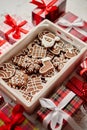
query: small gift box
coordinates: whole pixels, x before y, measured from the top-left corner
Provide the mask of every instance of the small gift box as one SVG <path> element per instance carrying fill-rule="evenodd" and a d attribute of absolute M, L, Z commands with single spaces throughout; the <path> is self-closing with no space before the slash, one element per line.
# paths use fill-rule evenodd
<path fill-rule="evenodd" d="M 83 98 L 81 99 L 85 102 L 87 102 L 87 82 L 85 82 L 79 79 L 75 76 L 74 76 L 70 79 L 69 80 L 66 85 L 67 87 L 75 93 L 77 94 L 75 95 L 77 95 L 81 98 Z"/>
<path fill-rule="evenodd" d="M 18 104 L 13 108 L 10 104 L 6 103 L 8 104 L 4 104 L 6 105 L 2 107 L 0 111 L 0 130 L 38 130 L 35 126 L 31 121 L 26 119 L 26 118 L 23 114 L 23 110 L 24 110 L 22 106 Z"/>
<path fill-rule="evenodd" d="M 42 121 L 44 126 L 50 128 L 52 130 L 59 130 L 63 127 L 61 126 L 64 125 L 66 123 L 65 120 L 70 124 L 70 126 L 74 128 L 74 129 L 76 128 L 81 130 L 74 120 L 73 120 L 71 116 L 73 115 L 80 106 L 82 104 L 82 100 L 71 91 L 69 89 L 62 85 L 57 91 L 50 99 L 46 99 L 44 98 L 40 99 L 40 101 L 42 108 L 37 112 L 38 118 L 39 116 L 40 121 Z"/>
<path fill-rule="evenodd" d="M 20 16 L 15 15 L 9 16 L 11 15 L 6 15 L 5 17 L 5 21 L 4 22 L 0 24 L 0 36 L 1 36 L 12 44 L 19 40 L 20 39 L 31 30 L 33 26 L 32 23 L 27 22 L 27 21 L 22 19 Z"/>
<path fill-rule="evenodd" d="M 83 21 L 82 19 L 78 18 L 79 17 L 70 12 L 68 12 L 66 13 L 60 18 L 58 20 L 56 23 L 56 24 L 64 29 L 68 32 L 75 36 L 76 37 L 85 42 L 87 42 L 87 22 Z"/>
<path fill-rule="evenodd" d="M 42 1 L 36 0 L 31 0 L 31 3 L 37 6 L 32 12 L 32 20 L 34 25 L 35 25 L 39 24 L 42 20 L 47 19 L 49 19 L 51 21 L 55 21 L 59 16 L 65 12 L 66 2 L 66 0 L 40 0 Z"/>
<path fill-rule="evenodd" d="M 85 57 L 81 63 L 80 63 L 77 69 L 77 74 L 79 74 L 83 79 L 87 81 L 87 56 L 86 59 Z"/>
<path fill-rule="evenodd" d="M 10 49 L 12 45 L 7 41 L 5 40 L 1 37 L 0 38 L 0 57 L 4 54 Z"/>

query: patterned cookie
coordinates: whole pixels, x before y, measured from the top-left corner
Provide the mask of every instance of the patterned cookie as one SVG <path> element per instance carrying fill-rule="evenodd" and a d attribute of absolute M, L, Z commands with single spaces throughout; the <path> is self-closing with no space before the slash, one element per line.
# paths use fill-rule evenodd
<path fill-rule="evenodd" d="M 74 49 L 72 51 L 68 51 L 70 50 L 66 51 L 65 55 L 67 58 L 71 58 L 77 55 L 78 55 L 78 50 Z"/>
<path fill-rule="evenodd" d="M 42 88 L 43 88 L 41 80 L 41 78 L 36 76 L 37 75 L 33 76 L 30 76 L 28 79 L 27 85 L 27 89 L 21 90 L 19 91 L 22 92 L 23 96 L 27 101 L 31 102 L 31 101 L 35 94 L 39 92 L 39 90 L 40 92 Z"/>
<path fill-rule="evenodd" d="M 24 60 L 25 62 L 25 56 L 26 58 L 27 61 L 27 57 L 26 56 L 19 55 L 21 56 L 17 56 L 13 57 L 12 62 L 17 65 L 21 67 L 25 67 Z M 26 62 L 26 64 L 27 64 L 27 63 Z"/>
<path fill-rule="evenodd" d="M 48 34 L 50 32 L 46 30 L 43 31 L 38 34 L 38 39 L 41 41 L 43 37 L 43 35 Z"/>
<path fill-rule="evenodd" d="M 46 54 L 47 49 L 36 44 L 32 47 L 30 49 L 29 47 L 29 51 L 30 53 L 28 54 L 34 58 L 43 58 L 47 55 Z"/>
<path fill-rule="evenodd" d="M 54 71 L 54 67 L 50 60 L 48 59 L 43 61 L 43 66 L 40 68 L 39 73 L 43 75 L 45 75 L 49 74 L 49 73 Z"/>
<path fill-rule="evenodd" d="M 60 53 L 63 49 L 64 42 L 61 40 L 57 42 L 56 42 L 54 46 L 50 49 L 48 50 L 51 52 L 56 55 L 60 54 Z"/>
<path fill-rule="evenodd" d="M 14 65 L 13 65 L 10 63 L 2 63 L 4 64 L 0 65 L 0 77 L 3 79 L 8 79 L 12 77 L 15 73 L 15 69 Z"/>
<path fill-rule="evenodd" d="M 22 71 L 16 70 L 16 72 L 14 76 L 10 78 L 12 79 L 9 79 L 9 83 L 8 83 L 11 87 L 19 89 L 19 88 L 24 86 L 25 87 L 26 87 L 28 79 L 28 75 L 23 73 Z"/>
<path fill-rule="evenodd" d="M 23 68 L 26 69 L 26 73 L 30 74 L 37 73 L 39 71 L 41 64 L 42 66 L 42 61 L 39 59 L 35 59 L 31 58 L 26 55 L 25 56 L 21 56 L 19 57 L 15 56 L 13 60 L 13 64 L 14 63 Z"/>
<path fill-rule="evenodd" d="M 63 53 L 58 57 L 57 56 L 53 58 L 52 62 L 55 68 L 59 71 L 62 69 L 68 60 L 67 57 L 66 59 Z"/>
<path fill-rule="evenodd" d="M 65 44 L 64 47 L 63 51 L 65 52 L 65 56 L 68 58 L 71 58 L 75 56 L 79 53 L 78 49 L 74 46 L 70 44 Z"/>
<path fill-rule="evenodd" d="M 38 35 L 39 40 L 40 39 L 42 43 L 41 43 L 45 48 L 49 48 L 53 46 L 55 42 L 55 41 L 59 41 L 60 39 L 60 38 L 52 33 L 47 31 L 47 33 L 44 33 L 44 30 L 42 33 L 41 31 Z"/>

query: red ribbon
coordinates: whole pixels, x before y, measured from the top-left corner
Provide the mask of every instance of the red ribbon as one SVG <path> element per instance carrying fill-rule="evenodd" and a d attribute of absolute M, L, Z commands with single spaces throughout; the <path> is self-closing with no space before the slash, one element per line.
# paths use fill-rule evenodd
<path fill-rule="evenodd" d="M 72 77 L 67 83 L 66 86 L 80 97 L 86 102 L 87 102 L 87 83 L 84 82 L 80 80 L 76 77 Z"/>
<path fill-rule="evenodd" d="M 85 98 L 87 98 L 87 83 L 84 83 L 83 86 L 83 97 Z M 86 99 L 86 100 L 87 100 L 87 99 Z"/>
<path fill-rule="evenodd" d="M 0 40 L 0 46 L 2 46 L 5 42 L 6 44 L 6 40 Z"/>
<path fill-rule="evenodd" d="M 22 106 L 18 104 L 19 105 L 16 105 L 13 109 L 11 118 L 10 118 L 6 115 L 0 110 L 0 119 L 4 121 L 3 122 L 6 124 L 1 126 L 0 125 L 0 130 L 22 130 L 22 128 L 18 126 L 25 120 L 25 116 L 24 118 L 23 113 L 24 110 Z"/>
<path fill-rule="evenodd" d="M 83 40 L 85 42 L 87 42 L 87 37 L 86 36 L 80 39 Z"/>
<path fill-rule="evenodd" d="M 82 70 L 80 72 L 81 77 L 86 71 L 87 73 L 87 58 L 81 63 L 80 67 L 81 65 Z"/>
<path fill-rule="evenodd" d="M 17 21 L 16 23 L 15 19 L 13 19 L 10 15 L 6 15 L 5 18 L 7 19 L 3 22 L 5 23 L 12 27 L 12 29 L 8 31 L 5 35 L 7 40 L 9 40 L 8 35 L 13 32 L 13 35 L 12 36 L 16 39 L 20 39 L 21 35 L 21 32 L 25 34 L 29 33 L 28 32 L 28 31 L 22 28 L 21 27 L 25 25 L 27 22 L 26 20 L 22 21 L 21 23 L 17 25 Z"/>
<path fill-rule="evenodd" d="M 36 6 L 42 10 L 38 12 L 39 15 L 43 13 L 45 10 L 45 14 L 47 14 L 49 12 L 56 10 L 58 8 L 56 6 L 52 6 L 59 0 L 53 0 L 48 4 L 46 5 L 44 1 L 45 0 L 41 0 L 41 2 L 40 2 L 36 0 L 33 0 L 29 3 L 32 3 L 36 5 L 38 5 Z"/>

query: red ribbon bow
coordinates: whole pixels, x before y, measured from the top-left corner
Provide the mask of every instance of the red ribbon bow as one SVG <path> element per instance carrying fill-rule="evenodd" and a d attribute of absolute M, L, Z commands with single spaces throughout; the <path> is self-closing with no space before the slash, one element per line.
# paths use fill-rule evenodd
<path fill-rule="evenodd" d="M 87 102 L 87 83 L 84 82 L 80 80 L 76 77 L 72 77 L 67 83 L 66 86 L 80 97 L 85 101 Z"/>
<path fill-rule="evenodd" d="M 29 3 L 32 3 L 36 5 L 38 5 L 36 6 L 42 10 L 37 14 L 42 14 L 45 10 L 45 14 L 47 14 L 47 13 L 57 9 L 57 7 L 56 6 L 52 6 L 59 0 L 52 0 L 49 4 L 45 5 L 47 4 L 43 1 L 45 0 L 41 0 L 41 2 L 40 2 L 36 0 L 33 0 Z"/>
<path fill-rule="evenodd" d="M 87 83 L 84 83 L 83 86 L 83 91 L 82 89 L 83 93 L 83 97 L 85 98 L 87 98 Z M 87 100 L 87 99 L 86 99 L 86 100 Z"/>
<path fill-rule="evenodd" d="M 80 74 L 81 75 L 83 75 L 86 71 L 87 73 L 87 57 L 81 64 L 82 71 L 81 69 Z"/>
<path fill-rule="evenodd" d="M 18 126 L 25 120 L 25 116 L 24 118 L 23 113 L 24 110 L 22 106 L 18 104 L 19 105 L 16 105 L 13 109 L 11 118 L 7 117 L 7 115 L 5 115 L 0 109 L 0 119 L 2 119 L 5 124 L 6 125 L 0 126 L 0 130 L 22 130 L 22 128 Z"/>
<path fill-rule="evenodd" d="M 7 19 L 3 22 L 5 23 L 12 27 L 12 29 L 8 31 L 5 35 L 7 40 L 9 40 L 8 37 L 9 34 L 13 32 L 14 32 L 12 36 L 16 39 L 19 39 L 21 36 L 21 32 L 25 34 L 29 33 L 28 32 L 28 31 L 22 28 L 21 27 L 25 25 L 27 22 L 26 20 L 22 21 L 21 23 L 17 25 L 17 21 L 16 23 L 15 19 L 13 19 L 10 15 L 6 15 L 5 18 Z"/>
<path fill-rule="evenodd" d="M 2 46 L 6 41 L 7 40 L 0 40 L 0 46 Z"/>

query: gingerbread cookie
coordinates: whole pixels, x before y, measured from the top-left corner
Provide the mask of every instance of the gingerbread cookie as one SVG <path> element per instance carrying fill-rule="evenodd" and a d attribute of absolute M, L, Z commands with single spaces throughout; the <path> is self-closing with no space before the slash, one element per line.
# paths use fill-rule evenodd
<path fill-rule="evenodd" d="M 57 56 L 53 58 L 52 62 L 55 68 L 59 71 L 63 68 L 65 64 L 68 60 L 68 58 L 65 58 L 64 54 L 63 53 L 59 55 L 61 56 L 57 57 Z"/>
<path fill-rule="evenodd" d="M 26 61 L 29 61 L 28 60 L 27 56 L 23 55 L 25 56 L 19 55 L 21 56 L 16 56 L 12 59 L 13 63 L 21 67 L 24 67 L 25 68 L 27 64 L 27 62 L 26 63 L 25 65 L 24 63 L 26 58 Z"/>
<path fill-rule="evenodd" d="M 10 78 L 12 79 L 9 79 L 9 83 L 8 83 L 11 87 L 19 89 L 19 88 L 24 86 L 25 87 L 26 87 L 28 79 L 28 75 L 23 73 L 22 71 L 16 70 L 16 72 L 14 76 Z"/>
<path fill-rule="evenodd" d="M 43 58 L 47 55 L 46 54 L 47 49 L 36 44 L 32 47 L 30 48 L 29 49 L 29 53 L 30 51 L 29 55 L 33 57 L 31 58 Z"/>
<path fill-rule="evenodd" d="M 8 79 L 12 77 L 15 73 L 15 69 L 14 65 L 13 65 L 10 63 L 2 63 L 4 64 L 0 65 L 0 78 L 4 79 Z"/>
<path fill-rule="evenodd" d="M 21 56 L 19 57 L 15 56 L 13 60 L 13 64 L 14 63 L 21 67 L 25 69 L 26 73 L 30 74 L 37 73 L 39 70 L 42 63 L 43 62 L 39 59 L 35 59 L 31 58 L 26 55 L 25 56 Z"/>
<path fill-rule="evenodd" d="M 38 34 L 38 38 L 41 40 L 42 44 L 45 48 L 49 48 L 53 46 L 55 42 L 55 41 L 59 41 L 60 39 L 60 38 L 52 33 L 47 31 L 47 33 L 44 33 L 44 31 Z M 45 30 L 45 32 L 46 32 L 46 31 Z"/>
<path fill-rule="evenodd" d="M 48 32 L 50 31 L 45 30 L 41 32 L 38 34 L 38 38 L 41 42 L 42 41 L 43 35 L 50 33 Z"/>
<path fill-rule="evenodd" d="M 65 56 L 70 59 L 71 58 L 75 56 L 79 53 L 78 49 L 74 46 L 70 44 L 65 44 L 64 47 L 63 51 L 65 52 Z"/>
<path fill-rule="evenodd" d="M 68 51 L 70 50 L 66 51 L 65 55 L 67 58 L 71 58 L 77 55 L 78 53 L 78 51 L 74 49 L 72 51 Z"/>
<path fill-rule="evenodd" d="M 42 64 L 43 62 L 43 66 L 40 68 L 39 73 L 43 75 L 45 75 L 49 74 L 49 73 L 54 71 L 54 66 L 53 65 L 49 59 L 45 59 L 47 60 L 43 60 Z"/>
<path fill-rule="evenodd" d="M 64 42 L 61 40 L 57 42 L 56 42 L 54 46 L 50 49 L 48 50 L 51 52 L 56 55 L 60 54 L 60 53 L 63 49 Z"/>
<path fill-rule="evenodd" d="M 34 95 L 40 91 L 41 91 L 41 90 L 43 87 L 41 82 L 41 78 L 35 75 L 31 76 L 28 78 L 27 86 L 27 89 L 26 90 L 24 89 L 25 90 L 20 90 L 21 93 L 22 91 L 23 96 L 26 100 L 30 102 L 34 96 Z"/>

